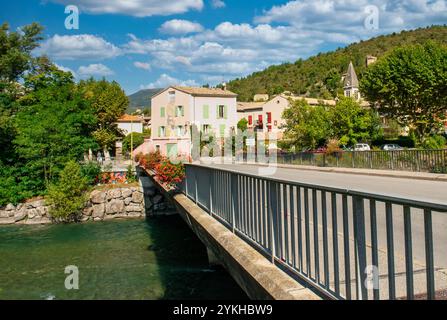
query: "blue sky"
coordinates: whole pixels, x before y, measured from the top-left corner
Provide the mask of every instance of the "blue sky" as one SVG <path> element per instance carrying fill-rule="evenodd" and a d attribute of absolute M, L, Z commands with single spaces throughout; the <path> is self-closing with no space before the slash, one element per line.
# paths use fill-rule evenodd
<path fill-rule="evenodd" d="M 35 21 L 45 26 L 45 40 L 35 54 L 47 54 L 60 68 L 72 71 L 78 80 L 91 76 L 118 81 L 129 95 L 143 88 L 163 87 L 172 84 L 189 85 L 216 84 L 262 70 L 271 65 L 306 57 L 378 35 L 435 24 L 447 24 L 447 0 L 296 0 L 290 1 L 268 0 L 262 1 L 238 0 L 16 0 L 2 2 L 0 22 L 8 22 L 13 29 Z M 65 5 L 76 5 L 80 11 L 78 30 L 65 29 Z"/>

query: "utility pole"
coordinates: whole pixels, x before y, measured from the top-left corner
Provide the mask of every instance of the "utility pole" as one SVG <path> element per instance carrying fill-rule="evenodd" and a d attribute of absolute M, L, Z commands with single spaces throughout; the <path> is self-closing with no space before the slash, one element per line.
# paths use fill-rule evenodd
<path fill-rule="evenodd" d="M 131 148 L 130 158 L 131 156 L 131 162 L 132 170 L 134 166 L 133 155 L 133 117 L 131 120 Z"/>

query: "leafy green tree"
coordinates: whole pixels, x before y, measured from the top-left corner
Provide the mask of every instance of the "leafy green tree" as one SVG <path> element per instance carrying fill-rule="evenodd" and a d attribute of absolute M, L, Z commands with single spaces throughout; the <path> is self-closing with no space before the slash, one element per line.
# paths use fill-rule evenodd
<path fill-rule="evenodd" d="M 90 148 L 95 148 L 96 144 L 91 135 L 96 126 L 97 120 L 92 109 L 76 88 L 71 74 L 55 69 L 50 74 L 34 76 L 26 80 L 25 84 L 36 89 L 21 100 L 21 107 L 14 120 L 17 132 L 14 142 L 19 161 L 25 166 L 28 178 L 32 181 L 29 186 L 30 190 L 39 191 L 44 190 L 47 185 L 57 177 L 59 172 L 68 161 L 74 159 L 81 159 L 84 153 Z"/>
<path fill-rule="evenodd" d="M 80 165 L 73 161 L 69 161 L 61 172 L 58 182 L 51 184 L 48 189 L 47 203 L 51 206 L 50 214 L 56 222 L 64 222 L 77 221 L 86 202 L 86 192 L 88 189 L 88 179 L 84 176 L 82 174 Z"/>
<path fill-rule="evenodd" d="M 332 133 L 331 136 L 339 141 L 341 145 L 346 145 L 351 146 L 359 142 L 364 142 L 376 139 L 381 135 L 381 131 L 380 120 L 377 114 L 374 110 L 363 108 L 354 100 L 350 98 L 341 97 L 335 107 L 329 109 L 329 116 L 332 129 Z"/>
<path fill-rule="evenodd" d="M 3 23 L 0 27 L 0 83 L 4 86 L 16 81 L 27 71 L 31 69 L 32 64 L 35 59 L 31 54 L 32 50 L 38 47 L 38 43 L 43 39 L 41 35 L 43 27 L 37 23 L 32 23 L 21 28 L 17 31 L 11 32 L 7 23 Z"/>
<path fill-rule="evenodd" d="M 426 138 L 434 133 L 438 133 L 442 124 L 440 120 L 444 118 L 447 111 L 447 46 L 429 41 L 422 45 L 411 45 L 395 49 L 368 69 L 361 81 L 361 90 L 367 99 L 376 104 L 379 110 L 383 115 L 395 119 L 399 124 L 413 128 L 422 144 Z"/>
<path fill-rule="evenodd" d="M 294 102 L 291 107 L 284 110 L 283 117 L 286 123 L 285 126 L 285 139 L 289 139 L 292 140 L 295 146 L 300 149 L 307 148 L 312 148 L 312 149 L 325 144 L 331 133 L 331 126 L 329 120 L 329 115 L 324 106 L 317 106 L 313 107 L 308 105 L 306 101 L 303 99 Z"/>
<path fill-rule="evenodd" d="M 105 149 L 113 147 L 117 137 L 121 135 L 116 125 L 116 122 L 119 117 L 123 115 L 128 106 L 129 101 L 125 93 L 117 82 L 109 82 L 104 79 L 97 81 L 92 78 L 80 82 L 79 87 L 83 94 L 84 98 L 88 100 L 93 108 L 98 119 L 97 127 L 94 133 L 94 136 L 100 146 Z"/>
<path fill-rule="evenodd" d="M 247 131 L 248 127 L 248 123 L 247 119 L 243 118 L 237 123 L 237 129 L 238 129 L 243 132 Z"/>
<path fill-rule="evenodd" d="M 123 143 L 122 148 L 123 152 L 130 152 L 131 148 L 131 138 L 133 135 L 133 149 L 137 148 L 139 146 L 144 143 L 145 135 L 144 133 L 140 133 L 134 132 L 130 134 L 129 134 L 123 139 Z"/>

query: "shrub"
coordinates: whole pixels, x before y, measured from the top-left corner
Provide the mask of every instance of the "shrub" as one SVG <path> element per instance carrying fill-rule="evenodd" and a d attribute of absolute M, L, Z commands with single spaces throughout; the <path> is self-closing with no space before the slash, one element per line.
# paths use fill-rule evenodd
<path fill-rule="evenodd" d="M 89 184 L 91 185 L 96 183 L 101 173 L 101 167 L 98 163 L 94 162 L 89 162 L 83 165 L 82 164 L 81 171 L 82 175 L 86 178 Z"/>
<path fill-rule="evenodd" d="M 61 172 L 59 178 L 58 182 L 49 186 L 48 191 L 47 203 L 51 206 L 50 210 L 50 214 L 55 222 L 63 222 L 78 221 L 81 211 L 85 204 L 86 200 L 86 192 L 88 189 L 88 180 L 82 173 L 81 166 L 74 161 L 69 161 Z"/>
<path fill-rule="evenodd" d="M 166 161 L 166 158 L 161 155 L 160 152 L 156 151 L 154 152 L 152 152 L 146 155 L 141 159 L 140 160 L 140 165 L 145 168 L 149 170 L 154 170 L 156 165 L 162 162 L 162 161 Z"/>
<path fill-rule="evenodd" d="M 340 142 L 336 139 L 331 139 L 328 141 L 326 153 L 329 155 L 336 155 L 342 151 L 339 146 L 340 144 Z"/>
<path fill-rule="evenodd" d="M 423 148 L 426 149 L 442 149 L 445 147 L 446 143 L 446 139 L 442 136 L 438 135 L 434 135 L 424 140 L 424 141 L 422 144 Z"/>
<path fill-rule="evenodd" d="M 169 160 L 165 160 L 155 165 L 156 175 L 160 182 L 167 184 L 169 186 L 174 186 L 182 181 L 185 177 L 185 171 L 183 163 L 176 164 L 172 164 Z"/>
<path fill-rule="evenodd" d="M 136 177 L 134 173 L 133 166 L 131 165 L 130 164 L 127 168 L 127 172 L 126 174 L 127 178 L 127 182 L 129 183 L 134 182 L 136 181 Z"/>

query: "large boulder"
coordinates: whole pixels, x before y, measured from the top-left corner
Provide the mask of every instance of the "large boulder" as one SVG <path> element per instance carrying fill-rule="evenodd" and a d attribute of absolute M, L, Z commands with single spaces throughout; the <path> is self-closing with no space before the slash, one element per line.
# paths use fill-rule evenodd
<path fill-rule="evenodd" d="M 34 208 L 37 208 L 45 206 L 45 201 L 43 200 L 36 200 L 38 201 L 34 201 L 29 204 Z"/>
<path fill-rule="evenodd" d="M 0 210 L 0 218 L 7 218 L 9 217 L 9 213 L 12 211 Z"/>
<path fill-rule="evenodd" d="M 28 214 L 28 218 L 31 219 L 32 219 L 37 216 L 38 216 L 38 212 L 37 210 L 33 208 L 34 209 L 29 209 L 27 210 Z"/>
<path fill-rule="evenodd" d="M 123 188 L 122 191 L 122 197 L 125 198 L 131 197 L 132 194 L 132 190 L 131 190 L 127 188 Z"/>
<path fill-rule="evenodd" d="M 141 206 L 137 205 L 133 205 L 135 204 L 131 205 L 130 205 L 126 207 L 126 211 L 129 212 L 141 212 L 142 210 Z"/>
<path fill-rule="evenodd" d="M 24 220 L 27 216 L 27 214 L 26 210 L 22 209 L 23 210 L 17 211 L 16 212 L 14 216 L 14 221 L 17 222 Z"/>
<path fill-rule="evenodd" d="M 94 204 L 98 204 L 107 202 L 106 201 L 106 193 L 102 191 L 98 190 L 94 190 L 90 195 L 90 201 Z"/>
<path fill-rule="evenodd" d="M 92 208 L 92 216 L 95 218 L 100 218 L 104 217 L 105 213 L 105 204 L 103 203 L 99 203 L 101 204 L 95 204 Z"/>
<path fill-rule="evenodd" d="M 106 214 L 113 214 L 120 213 L 124 212 L 124 206 L 125 208 L 124 202 L 125 201 L 121 200 L 114 199 L 112 200 L 106 204 Z"/>
<path fill-rule="evenodd" d="M 132 197 L 129 197 L 124 199 L 124 203 L 126 206 L 130 204 L 132 201 Z"/>
<path fill-rule="evenodd" d="M 142 203 L 143 201 L 143 193 L 139 192 L 140 191 L 135 191 L 132 195 L 132 202 L 137 203 Z"/>
<path fill-rule="evenodd" d="M 108 191 L 107 196 L 107 200 L 116 199 L 121 197 L 121 189 L 117 188 L 118 189 L 112 189 Z"/>
<path fill-rule="evenodd" d="M 5 209 L 7 211 L 11 211 L 16 209 L 14 205 L 10 203 L 10 204 L 7 205 Z"/>

